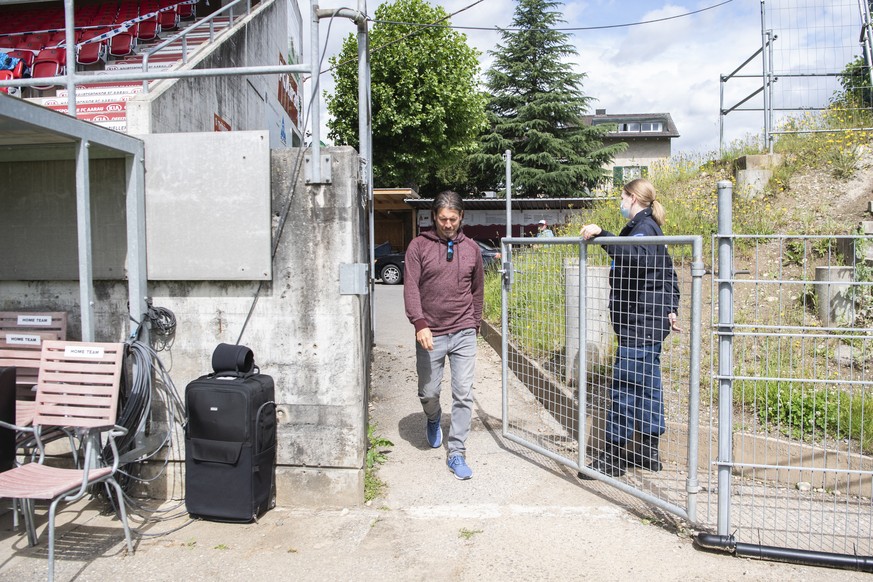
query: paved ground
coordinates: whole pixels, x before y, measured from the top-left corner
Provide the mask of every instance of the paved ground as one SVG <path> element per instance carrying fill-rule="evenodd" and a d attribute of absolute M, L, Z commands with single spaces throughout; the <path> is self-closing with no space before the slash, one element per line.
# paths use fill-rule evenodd
<path fill-rule="evenodd" d="M 597 483 L 579 482 L 573 472 L 501 438 L 500 366 L 497 356 L 481 342 L 473 430 L 468 443 L 468 458 L 475 475 L 471 481 L 456 481 L 445 467 L 445 449 L 430 449 L 424 441 L 424 419 L 417 401 L 412 328 L 402 316 L 402 288 L 378 285 L 377 290 L 377 341 L 373 370 L 372 420 L 378 425 L 378 433 L 395 443 L 379 473 L 387 487 L 384 497 L 367 506 L 333 510 L 310 511 L 276 508 L 255 524 L 237 525 L 188 520 L 183 508 L 168 512 L 166 521 L 137 525 L 136 554 L 127 555 L 118 521 L 96 513 L 96 504 L 82 503 L 62 512 L 61 521 L 75 517 L 76 528 L 62 526 L 57 556 L 56 580 L 96 581 L 113 580 L 242 580 L 284 577 L 307 580 L 440 580 L 705 580 L 869 580 L 865 574 L 737 558 L 695 550 L 686 525 Z M 29 549 L 23 536 L 12 531 L 9 511 L 0 518 L 0 580 L 40 580 L 46 572 L 44 527 L 40 526 L 41 546 Z M 448 407 L 447 391 L 442 402 Z"/>

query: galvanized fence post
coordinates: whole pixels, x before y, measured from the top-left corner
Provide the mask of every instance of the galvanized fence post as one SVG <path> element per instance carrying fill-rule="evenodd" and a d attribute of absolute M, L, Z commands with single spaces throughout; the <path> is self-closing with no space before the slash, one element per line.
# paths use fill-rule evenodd
<path fill-rule="evenodd" d="M 700 380 L 701 314 L 701 301 L 691 301 L 690 336 L 690 359 L 688 417 L 689 437 L 693 432 L 699 435 L 700 396 L 699 392 Z M 698 478 L 698 464 L 699 438 L 689 438 L 687 459 L 688 469 L 688 476 L 686 480 L 686 491 L 688 495 L 686 506 L 689 521 L 697 522 L 697 495 L 700 489 Z M 706 272 L 703 260 L 703 247 L 701 238 L 696 238 L 692 244 L 692 263 L 691 267 L 692 283 L 692 297 L 702 297 L 702 280 Z"/>
<path fill-rule="evenodd" d="M 733 421 L 732 414 L 732 377 L 733 326 L 734 322 L 733 305 L 733 251 L 732 226 L 732 182 L 726 180 L 718 182 L 718 332 L 718 460 L 718 506 L 717 531 L 719 536 L 728 536 L 730 531 L 730 519 Z"/>

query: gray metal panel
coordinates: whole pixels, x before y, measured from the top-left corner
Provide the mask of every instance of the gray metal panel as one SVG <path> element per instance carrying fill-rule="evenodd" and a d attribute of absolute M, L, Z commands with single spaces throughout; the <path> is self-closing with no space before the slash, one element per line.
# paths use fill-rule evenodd
<path fill-rule="evenodd" d="M 146 222 L 148 253 L 148 276 L 150 280 L 271 280 L 271 210 L 269 137 L 266 131 L 141 135 L 146 145 Z"/>

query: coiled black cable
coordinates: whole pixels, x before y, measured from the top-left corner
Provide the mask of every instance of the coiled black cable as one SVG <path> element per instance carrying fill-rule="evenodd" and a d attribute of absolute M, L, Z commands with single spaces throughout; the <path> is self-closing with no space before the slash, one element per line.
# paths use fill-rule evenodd
<path fill-rule="evenodd" d="M 143 521 L 160 521 L 154 515 L 162 510 L 145 508 L 129 494 L 134 483 L 151 481 L 160 478 L 169 463 L 170 455 L 164 455 L 163 464 L 156 475 L 146 478 L 141 476 L 143 465 L 158 455 L 160 451 L 178 446 L 173 437 L 174 433 L 184 420 L 184 404 L 167 369 L 161 361 L 157 352 L 170 347 L 175 333 L 176 321 L 174 314 L 169 309 L 153 307 L 149 301 L 148 310 L 139 326 L 126 343 L 126 356 L 119 403 L 118 425 L 127 429 L 127 434 L 115 440 L 121 461 L 116 477 L 124 492 L 126 504 L 133 514 L 139 513 Z M 152 336 L 158 349 L 152 347 L 139 339 L 141 328 L 146 321 L 154 332 Z M 105 463 L 113 463 L 112 449 L 107 443 L 102 452 Z M 111 495 L 106 494 L 107 501 L 117 510 L 115 501 Z M 94 493 L 104 495 L 105 489 L 99 488 Z M 176 511 L 178 507 L 165 510 Z"/>

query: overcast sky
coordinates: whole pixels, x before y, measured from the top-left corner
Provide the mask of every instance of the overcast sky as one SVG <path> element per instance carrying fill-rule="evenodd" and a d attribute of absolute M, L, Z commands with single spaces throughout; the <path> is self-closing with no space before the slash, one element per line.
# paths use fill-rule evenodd
<path fill-rule="evenodd" d="M 759 0 L 706 0 L 675 2 L 631 0 L 571 0 L 562 5 L 565 28 L 587 28 L 587 30 L 567 31 L 578 52 L 576 70 L 587 75 L 583 85 L 584 93 L 593 98 L 592 109 L 605 109 L 610 113 L 671 113 L 681 137 L 673 141 L 673 153 L 707 152 L 719 149 L 719 131 L 720 75 L 731 73 L 761 47 L 761 4 Z M 453 17 L 450 22 L 456 27 L 481 27 L 487 30 L 462 30 L 471 45 L 480 51 L 483 72 L 491 63 L 490 51 L 500 39 L 493 27 L 510 27 L 516 4 L 513 0 L 484 0 Z M 763 112 L 735 112 L 725 118 L 725 142 L 762 132 Z M 327 40 L 325 23 L 321 27 L 321 47 L 327 46 L 327 56 L 338 53 L 342 38 L 355 30 L 351 22 L 335 20 Z M 761 82 L 741 79 L 726 84 L 725 106 L 732 106 L 755 90 Z M 833 11 L 857 13 L 857 0 L 791 0 L 791 6 L 813 5 Z M 477 0 L 444 0 L 441 4 L 450 14 L 473 4 Z M 299 0 L 304 18 L 304 50 L 308 50 L 309 7 L 305 0 Z M 322 0 L 320 8 L 357 7 L 353 0 Z M 758 57 L 743 69 L 743 74 L 760 74 L 763 67 Z M 331 74 L 321 77 L 322 89 L 331 90 L 333 85 Z M 760 97 L 750 101 L 743 107 L 761 107 Z M 366 8 L 371 18 L 378 4 L 371 1 Z M 771 7 L 788 6 L 787 0 L 773 1 Z M 328 117 L 322 103 L 322 128 Z M 307 104 L 312 89 L 305 86 Z M 823 18 L 813 10 L 813 20 Z"/>

